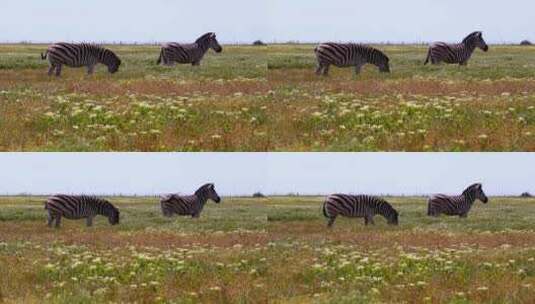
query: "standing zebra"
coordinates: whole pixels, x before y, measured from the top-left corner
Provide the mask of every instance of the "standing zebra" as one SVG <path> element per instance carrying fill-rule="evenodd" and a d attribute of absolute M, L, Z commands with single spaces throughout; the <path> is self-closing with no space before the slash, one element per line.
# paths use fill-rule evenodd
<path fill-rule="evenodd" d="M 442 42 L 436 42 L 430 45 L 425 63 L 423 64 L 426 65 L 430 60 L 432 64 L 439 64 L 440 62 L 444 62 L 450 64 L 466 65 L 476 47 L 479 48 L 485 52 L 487 52 L 489 48 L 482 36 L 482 32 L 477 31 L 470 34 L 459 44 L 449 44 Z"/>
<path fill-rule="evenodd" d="M 94 44 L 82 43 L 78 44 L 66 43 L 56 43 L 49 46 L 46 52 L 41 54 L 42 61 L 48 58 L 50 67 L 49 66 L 48 75 L 51 76 L 55 69 L 55 75 L 59 77 L 61 73 L 62 65 L 66 65 L 70 67 L 79 67 L 86 66 L 88 70 L 88 74 L 92 74 L 96 65 L 101 63 L 107 66 L 109 72 L 113 74 L 118 71 L 121 61 L 115 53 L 110 50 Z"/>
<path fill-rule="evenodd" d="M 334 194 L 327 197 L 323 205 L 323 213 L 325 217 L 329 219 L 328 223 L 328 227 L 332 226 L 337 216 L 340 215 L 348 217 L 355 217 L 360 218 L 364 217 L 366 226 L 369 223 L 374 224 L 373 217 L 377 214 L 379 214 L 386 218 L 389 224 L 398 225 L 398 212 L 387 202 L 381 198 L 367 195 L 356 195 Z"/>
<path fill-rule="evenodd" d="M 195 42 L 190 44 L 168 43 L 164 44 L 161 48 L 160 55 L 156 63 L 159 64 L 170 66 L 176 63 L 187 64 L 191 63 L 194 66 L 198 66 L 205 54 L 210 48 L 218 53 L 222 52 L 222 48 L 216 38 L 216 34 L 212 32 L 209 32 L 198 38 Z"/>
<path fill-rule="evenodd" d="M 48 226 L 51 227 L 54 220 L 55 220 L 55 227 L 59 229 L 61 218 L 62 217 L 69 219 L 77 219 L 86 218 L 86 223 L 88 227 L 92 226 L 93 218 L 98 215 L 102 215 L 108 217 L 109 224 L 114 225 L 119 223 L 119 210 L 106 200 L 94 196 L 80 195 L 66 195 L 60 194 L 49 197 L 45 203 L 45 208 L 48 212 Z"/>
<path fill-rule="evenodd" d="M 437 194 L 430 197 L 428 201 L 428 215 L 437 217 L 442 213 L 448 215 L 457 215 L 460 217 L 465 218 L 470 210 L 475 200 L 478 199 L 485 203 L 489 200 L 483 191 L 481 183 L 475 183 L 466 188 L 461 195 L 455 196 L 450 196 L 442 194 Z"/>
<path fill-rule="evenodd" d="M 221 200 L 216 191 L 213 183 L 207 183 L 197 189 L 193 195 L 185 196 L 181 196 L 177 194 L 172 194 L 160 197 L 161 210 L 164 216 L 169 217 L 173 216 L 174 214 L 186 216 L 191 216 L 194 218 L 198 218 L 204 207 L 208 199 L 210 199 L 219 204 Z"/>
<path fill-rule="evenodd" d="M 381 72 L 390 72 L 389 59 L 384 53 L 368 45 L 348 43 L 344 44 L 336 43 L 322 43 L 314 49 L 317 61 L 316 75 L 328 75 L 329 67 L 332 64 L 338 67 L 344 67 L 355 66 L 355 74 L 359 74 L 362 67 L 363 66 L 368 63 L 376 65 Z"/>

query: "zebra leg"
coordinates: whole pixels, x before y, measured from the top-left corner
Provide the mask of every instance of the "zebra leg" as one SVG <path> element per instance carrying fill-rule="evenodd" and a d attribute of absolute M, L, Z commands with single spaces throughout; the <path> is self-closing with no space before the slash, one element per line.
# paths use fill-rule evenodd
<path fill-rule="evenodd" d="M 329 64 L 325 64 L 327 65 L 324 65 L 322 73 L 323 76 L 328 76 L 329 69 L 330 65 Z"/>
<path fill-rule="evenodd" d="M 86 219 L 86 225 L 87 227 L 91 227 L 93 224 L 93 218 L 92 216 L 88 216 Z"/>
<path fill-rule="evenodd" d="M 60 227 L 61 219 L 61 215 L 58 214 L 55 218 L 56 222 L 55 220 L 55 228 L 59 228 Z"/>
<path fill-rule="evenodd" d="M 364 64 L 360 63 L 357 63 L 355 66 L 354 72 L 355 70 L 355 76 L 358 76 L 359 75 Z"/>
<path fill-rule="evenodd" d="M 50 65 L 49 69 L 48 70 L 48 76 L 52 76 L 53 73 L 56 67 L 54 65 Z"/>
<path fill-rule="evenodd" d="M 89 76 L 90 75 L 94 73 L 95 65 L 89 65 L 88 68 L 87 72 Z"/>
<path fill-rule="evenodd" d="M 48 227 L 50 227 L 51 229 L 52 225 L 54 218 L 49 211 L 48 216 L 48 223 L 47 221 Z"/>
<path fill-rule="evenodd" d="M 321 65 L 322 64 L 318 62 L 316 67 L 315 74 L 319 76 L 320 76 L 323 68 L 323 66 Z"/>
<path fill-rule="evenodd" d="M 327 225 L 328 228 L 331 228 L 336 218 L 337 217 L 332 217 L 330 218 L 329 219 Z"/>
<path fill-rule="evenodd" d="M 55 76 L 58 77 L 60 77 L 62 68 L 62 66 L 63 65 L 59 64 L 57 65 L 55 70 L 56 70 Z"/>

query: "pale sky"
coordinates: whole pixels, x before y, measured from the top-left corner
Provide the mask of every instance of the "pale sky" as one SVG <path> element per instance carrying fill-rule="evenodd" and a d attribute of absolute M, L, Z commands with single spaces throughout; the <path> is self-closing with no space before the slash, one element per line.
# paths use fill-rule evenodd
<path fill-rule="evenodd" d="M 487 195 L 499 195 L 503 194 L 518 195 L 525 190 L 535 194 L 535 153 L 0 153 L 0 194 L 17 194 L 21 193 L 40 194 L 65 193 L 108 194 L 157 194 L 173 192 L 188 194 L 205 182 L 214 182 L 220 195 L 249 195 L 258 190 L 266 194 L 326 194 L 338 192 L 380 194 L 427 194 L 440 192 L 452 194 L 460 193 L 465 187 L 474 182 L 482 182 Z"/>
<path fill-rule="evenodd" d="M 206 31 L 216 31 L 221 42 L 250 42 L 257 39 L 282 42 L 289 41 L 313 42 L 324 41 L 400 42 L 459 41 L 473 30 L 482 30 L 488 43 L 517 42 L 524 39 L 535 40 L 535 1 L 527 0 L 490 1 L 486 0 L 384 0 L 366 1 L 344 0 L 215 0 L 194 1 L 147 0 L 2 0 L 0 6 L 0 41 L 16 42 L 23 41 L 46 42 L 52 41 L 141 42 L 170 41 L 191 41 Z"/>

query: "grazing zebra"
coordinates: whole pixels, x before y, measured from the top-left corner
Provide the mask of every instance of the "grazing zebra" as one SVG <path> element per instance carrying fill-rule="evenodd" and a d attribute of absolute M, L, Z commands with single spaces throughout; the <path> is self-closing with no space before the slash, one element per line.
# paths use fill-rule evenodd
<path fill-rule="evenodd" d="M 56 43 L 49 46 L 46 52 L 41 54 L 41 57 L 44 61 L 48 57 L 50 68 L 49 66 L 48 75 L 51 76 L 55 69 L 55 75 L 59 77 L 61 74 L 62 65 L 66 65 L 70 67 L 79 67 L 86 66 L 88 70 L 88 74 L 92 74 L 96 65 L 101 63 L 107 66 L 109 72 L 113 74 L 118 71 L 121 61 L 116 54 L 110 50 L 94 44 L 82 43 L 78 44 L 66 43 Z"/>
<path fill-rule="evenodd" d="M 51 227 L 54 220 L 55 220 L 55 227 L 59 229 L 61 218 L 62 217 L 69 219 L 77 219 L 86 218 L 87 227 L 92 226 L 93 218 L 98 215 L 102 215 L 108 217 L 109 224 L 114 225 L 119 223 L 119 210 L 106 200 L 97 197 L 84 195 L 67 195 L 60 194 L 49 197 L 45 203 L 45 208 L 48 212 L 48 226 Z"/>
<path fill-rule="evenodd" d="M 212 32 L 209 32 L 198 38 L 195 42 L 190 44 L 168 43 L 164 44 L 161 48 L 160 55 L 156 63 L 159 64 L 170 66 L 176 63 L 187 64 L 191 63 L 194 66 L 198 66 L 205 54 L 210 48 L 218 53 L 222 52 L 222 48 L 216 38 L 216 34 Z"/>
<path fill-rule="evenodd" d="M 366 226 L 369 223 L 374 224 L 373 217 L 377 214 L 379 214 L 386 218 L 389 224 L 398 225 L 398 212 L 387 202 L 381 198 L 367 195 L 356 195 L 334 194 L 327 197 L 323 205 L 323 213 L 325 217 L 329 219 L 328 223 L 328 227 L 332 226 L 337 216 L 340 215 L 348 217 L 355 217 L 360 218 L 364 217 Z"/>
<path fill-rule="evenodd" d="M 336 43 L 322 43 L 314 49 L 317 61 L 316 75 L 328 75 L 329 67 L 332 64 L 338 67 L 344 67 L 355 66 L 355 74 L 359 74 L 362 67 L 363 66 L 368 63 L 376 65 L 381 72 L 390 72 L 389 59 L 384 53 L 368 45 L 348 43 L 344 44 Z"/>
<path fill-rule="evenodd" d="M 475 183 L 466 188 L 461 195 L 455 196 L 450 196 L 442 194 L 437 194 L 430 197 L 428 201 L 428 215 L 437 217 L 442 213 L 448 215 L 456 215 L 465 218 L 470 210 L 475 200 L 478 199 L 485 203 L 489 200 L 483 191 L 481 183 Z"/>
<path fill-rule="evenodd" d="M 210 199 L 219 204 L 221 200 L 216 191 L 213 183 L 207 183 L 197 189 L 193 195 L 185 196 L 181 196 L 177 194 L 172 194 L 160 197 L 161 210 L 164 216 L 169 217 L 173 216 L 174 214 L 188 216 L 192 216 L 192 218 L 198 218 L 204 207 L 208 199 Z"/>
<path fill-rule="evenodd" d="M 466 65 L 476 47 L 479 48 L 485 52 L 487 52 L 489 48 L 482 36 L 482 32 L 477 31 L 470 34 L 459 44 L 449 44 L 442 42 L 436 42 L 430 45 L 425 63 L 423 64 L 426 65 L 430 60 L 432 64 L 439 64 L 440 62 L 444 62 L 450 64 Z"/>

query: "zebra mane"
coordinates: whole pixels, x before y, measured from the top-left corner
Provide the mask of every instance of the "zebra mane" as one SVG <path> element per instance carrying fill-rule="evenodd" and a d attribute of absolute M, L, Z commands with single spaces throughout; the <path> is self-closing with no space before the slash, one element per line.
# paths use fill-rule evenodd
<path fill-rule="evenodd" d="M 379 50 L 371 46 L 367 45 L 360 45 L 363 47 L 369 50 L 370 53 L 374 55 L 370 56 L 370 57 L 375 59 L 379 58 L 383 60 L 387 63 L 389 62 L 389 58 L 386 54 Z M 376 62 L 373 62 L 374 64 L 379 62 L 380 64 L 380 61 Z"/>
<path fill-rule="evenodd" d="M 198 195 L 202 193 L 210 186 L 214 187 L 212 186 L 215 184 L 211 183 L 207 183 L 205 184 L 200 187 L 195 191 L 195 195 Z"/>
<path fill-rule="evenodd" d="M 471 33 L 462 40 L 462 43 L 465 44 L 469 41 L 473 39 L 476 36 L 482 34 L 482 32 L 480 31 L 476 31 Z"/>
<path fill-rule="evenodd" d="M 376 207 L 382 207 L 379 209 L 387 209 L 393 213 L 393 214 L 398 215 L 397 209 L 396 211 L 392 206 L 392 205 L 382 198 L 378 197 L 376 197 L 376 198 L 378 202 L 378 206 Z M 383 215 L 386 216 L 386 214 Z"/>
<path fill-rule="evenodd" d="M 474 183 L 466 188 L 462 193 L 463 196 L 470 195 L 471 197 L 474 191 L 477 187 L 481 187 L 481 183 Z"/>
<path fill-rule="evenodd" d="M 213 36 L 215 36 L 215 33 L 213 32 L 209 32 L 207 33 L 206 33 L 199 37 L 195 42 L 196 43 L 201 43 L 207 40 Z"/>

